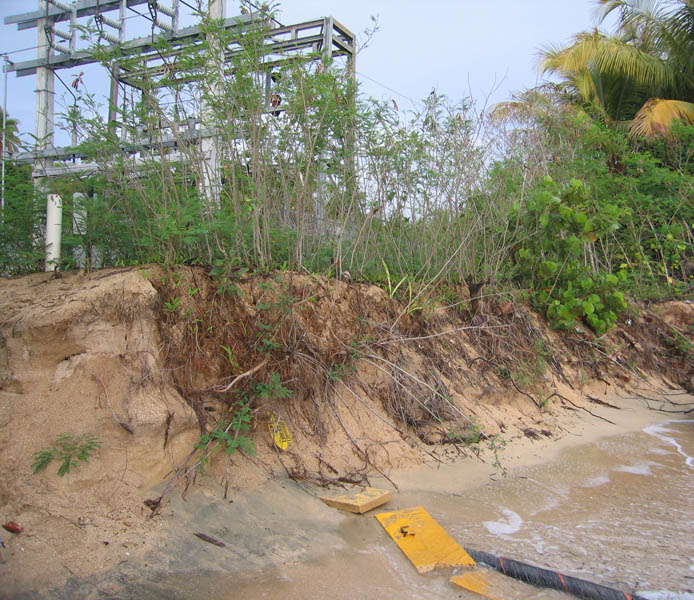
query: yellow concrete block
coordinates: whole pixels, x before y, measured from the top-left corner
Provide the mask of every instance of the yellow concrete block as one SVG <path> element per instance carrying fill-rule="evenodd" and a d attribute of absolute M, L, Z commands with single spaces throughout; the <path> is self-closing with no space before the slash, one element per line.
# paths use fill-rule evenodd
<path fill-rule="evenodd" d="M 392 492 L 370 487 L 364 488 L 356 488 L 352 491 L 335 497 L 320 497 L 321 500 L 330 506 L 341 510 L 358 514 L 362 514 L 372 509 L 384 504 L 392 499 Z"/>
<path fill-rule="evenodd" d="M 403 552 L 416 568 L 419 573 L 429 572 L 439 567 L 474 566 L 475 562 L 468 554 L 429 514 L 423 507 L 416 507 L 387 513 L 379 513 L 376 517 Z"/>
<path fill-rule="evenodd" d="M 455 576 L 450 579 L 450 582 L 462 588 L 491 600 L 499 600 L 499 596 L 493 595 L 490 583 L 485 574 L 478 571 L 471 571 L 459 576 Z"/>

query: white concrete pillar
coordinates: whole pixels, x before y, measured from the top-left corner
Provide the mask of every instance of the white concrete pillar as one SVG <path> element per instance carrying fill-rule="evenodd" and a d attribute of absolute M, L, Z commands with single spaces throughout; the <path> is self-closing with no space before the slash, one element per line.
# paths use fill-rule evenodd
<path fill-rule="evenodd" d="M 53 165 L 53 160 L 40 157 L 40 153 L 53 146 L 54 142 L 54 130 L 55 76 L 54 72 L 50 67 L 37 67 L 36 76 L 35 133 L 36 138 L 35 151 L 39 154 L 39 158 L 35 159 L 33 173 L 35 184 L 39 190 L 45 191 L 46 185 L 46 169 Z M 55 215 L 55 205 L 52 209 L 49 195 L 47 203 L 47 222 L 45 271 L 54 270 L 60 255 L 60 224 L 58 228 L 58 240 L 48 241 L 48 223 Z M 51 54 L 46 28 L 52 26 L 52 20 L 43 18 L 37 21 L 38 36 L 37 41 L 37 60 L 47 60 Z M 39 11 L 44 15 L 47 11 L 47 0 L 39 0 Z M 62 203 L 58 200 L 60 207 L 60 223 L 62 219 Z M 56 255 L 48 248 L 58 249 Z"/>
<path fill-rule="evenodd" d="M 209 0 L 209 14 L 211 19 L 226 19 L 226 0 Z"/>
<path fill-rule="evenodd" d="M 55 86 L 55 75 L 53 70 L 47 67 L 38 67 L 36 71 L 36 93 L 35 120 L 36 150 L 40 151 L 53 146 L 54 141 L 54 108 Z M 48 60 L 51 50 L 45 28 L 52 26 L 52 19 L 38 19 L 37 60 Z M 40 0 L 39 5 L 40 12 L 45 13 L 48 0 Z M 38 159 L 38 167 L 45 167 L 45 160 Z"/>
<path fill-rule="evenodd" d="M 45 271 L 55 271 L 60 260 L 61 250 L 62 209 L 62 198 L 57 194 L 48 194 L 47 201 L 46 234 L 46 239 L 45 244 L 46 250 Z"/>
<path fill-rule="evenodd" d="M 207 136 L 202 139 L 200 146 L 202 157 L 201 173 L 202 177 L 202 192 L 208 200 L 210 208 L 219 208 L 221 189 L 221 177 L 222 171 L 221 167 L 220 144 L 216 128 L 214 111 L 205 106 L 200 134 Z M 209 0 L 208 8 L 210 20 L 226 19 L 226 0 Z M 223 86 L 219 85 L 211 91 L 214 95 L 223 93 Z M 218 48 L 219 55 L 218 60 L 222 61 L 222 72 L 224 59 L 223 48 Z"/>

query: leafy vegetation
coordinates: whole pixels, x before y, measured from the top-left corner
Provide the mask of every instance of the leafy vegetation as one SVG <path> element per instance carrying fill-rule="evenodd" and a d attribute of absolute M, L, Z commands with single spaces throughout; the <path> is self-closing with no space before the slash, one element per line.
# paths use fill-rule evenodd
<path fill-rule="evenodd" d="M 19 135 L 19 124 L 18 120 L 5 115 L 3 108 L 0 107 L 0 140 L 3 140 L 0 144 L 0 157 L 6 152 L 10 154 L 18 152 L 22 145 Z"/>
<path fill-rule="evenodd" d="M 655 94 L 685 103 L 691 100 L 691 58 L 690 2 L 672 0 L 670 10 L 645 13 L 631 0 L 599 1 L 605 14 L 618 11 L 620 40 L 582 33 L 571 47 L 546 52 L 543 69 L 557 72 L 565 81 L 525 92 L 483 117 L 469 100 L 455 103 L 433 93 L 416 112 L 403 113 L 392 103 L 364 99 L 342 65 L 316 54 L 308 60 L 279 63 L 272 72 L 273 105 L 264 86 L 262 26 L 231 34 L 204 19 L 205 43 L 176 48 L 175 69 L 158 81 L 138 80 L 141 90 L 120 108 L 116 125 L 105 121 L 95 100 L 80 88 L 63 119 L 82 141 L 76 150 L 99 166 L 99 174 L 52 181 L 52 190 L 64 198 L 62 268 L 158 263 L 208 264 L 221 294 L 239 293 L 235 282 L 246 273 L 298 269 L 375 282 L 408 305 L 404 314 L 423 314 L 427 299 L 465 283 L 499 292 L 521 288 L 557 329 L 584 327 L 600 337 L 615 322 L 629 295 L 642 298 L 688 294 L 694 280 L 694 126 L 668 122 L 668 137 L 633 139 L 617 122 L 632 118 Z M 42 268 L 43 215 L 27 168 L 9 164 L 6 208 L 0 226 L 0 270 L 8 275 Z M 270 290 L 258 299 L 255 348 L 268 355 L 281 347 L 277 326 L 293 300 Z M 223 179 L 211 182 L 203 146 L 189 141 L 188 134 L 205 128 L 214 131 Z M 234 77 L 224 77 L 215 44 L 245 48 L 234 56 Z M 163 309 L 175 315 L 183 299 L 197 294 L 195 287 L 172 292 Z M 124 70 L 136 73 L 138 57 L 118 57 Z M 96 49 L 105 64 L 115 58 L 112 50 Z M 604 50 L 619 46 L 622 52 L 610 63 Z M 162 154 L 160 148 L 174 139 L 178 151 Z M 173 50 L 158 41 L 162 56 Z"/>
<path fill-rule="evenodd" d="M 51 447 L 38 451 L 33 455 L 32 470 L 35 474 L 47 467 L 51 462 L 55 461 L 60 463 L 57 473 L 61 477 L 78 467 L 79 462 L 87 463 L 91 455 L 101 447 L 102 443 L 97 437 L 90 434 L 78 436 L 68 433 L 63 433 L 58 436 Z"/>
<path fill-rule="evenodd" d="M 5 183 L 5 203 L 0 224 L 0 273 L 10 275 L 18 275 L 37 271 L 43 269 L 44 249 L 40 243 L 43 233 L 45 218 L 45 201 L 41 202 L 39 195 L 34 191 L 30 165 L 17 165 L 10 162 L 6 164 Z"/>
<path fill-rule="evenodd" d="M 559 74 L 572 94 L 597 109 L 605 117 L 613 121 L 631 121 L 631 133 L 640 136 L 667 135 L 672 124 L 679 120 L 690 125 L 694 124 L 694 63 L 691 58 L 694 47 L 694 6 L 690 0 L 671 0 L 664 2 L 636 0 L 597 0 L 600 21 L 615 12 L 618 20 L 615 35 L 606 35 L 598 31 L 578 33 L 575 37 L 573 43 L 563 48 L 550 48 L 544 52 L 542 70 Z"/>
<path fill-rule="evenodd" d="M 589 267 L 597 262 L 593 246 L 602 238 L 619 228 L 619 219 L 625 213 L 613 204 L 597 205 L 593 204 L 582 182 L 573 178 L 562 190 L 547 175 L 537 190 L 522 207 L 514 205 L 510 214 L 513 225 L 523 232 L 535 230 L 539 235 L 530 237 L 532 244 L 523 244 L 515 252 L 520 282 L 530 286 L 531 300 L 545 310 L 551 325 L 557 329 L 572 329 L 578 321 L 584 321 L 597 335 L 602 335 L 616 320 L 618 314 L 627 307 L 623 293 L 616 288 L 620 278 L 610 273 L 598 275 L 598 269 Z M 625 278 L 624 272 L 620 271 L 621 280 Z"/>
<path fill-rule="evenodd" d="M 252 410 L 248 400 L 242 400 L 233 415 L 232 421 L 221 420 L 212 432 L 202 434 L 199 441 L 194 447 L 202 452 L 199 461 L 202 470 L 217 449 L 223 449 L 226 454 L 230 455 L 239 450 L 251 455 L 255 455 L 255 446 L 253 441 L 246 433 L 250 431 L 252 419 Z"/>

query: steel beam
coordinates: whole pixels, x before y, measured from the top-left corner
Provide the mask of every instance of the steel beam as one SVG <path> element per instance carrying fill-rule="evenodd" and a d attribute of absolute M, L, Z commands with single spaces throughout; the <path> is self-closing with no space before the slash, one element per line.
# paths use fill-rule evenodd
<path fill-rule="evenodd" d="M 41 58 L 12 64 L 8 70 L 16 72 L 18 77 L 35 74 L 37 68 L 47 66 L 54 70 L 69 68 L 81 65 L 99 62 L 89 50 L 75 52 L 73 56 L 62 56 Z M 160 34 L 155 40 L 164 41 L 174 44 L 181 44 L 200 36 L 201 28 L 197 25 L 174 32 Z M 120 48 L 123 55 L 132 55 L 144 51 L 153 51 L 154 47 L 151 36 L 146 36 L 123 43 Z M 223 26 L 227 29 L 244 26 L 252 22 L 252 16 L 244 15 L 225 19 Z"/>
<path fill-rule="evenodd" d="M 335 58 L 341 56 L 353 57 L 353 38 L 349 38 L 352 43 L 347 40 L 344 27 L 340 26 L 332 28 L 333 35 L 327 34 L 331 18 L 316 20 L 300 24 L 278 28 L 267 31 L 265 35 L 266 43 L 264 49 L 266 56 L 279 55 L 289 52 L 299 52 L 303 50 L 312 50 L 315 45 L 323 46 L 325 55 Z M 186 76 L 177 79 L 171 78 L 157 82 L 155 77 L 169 74 L 165 65 L 156 65 L 149 67 L 144 67 L 135 71 L 124 72 L 120 78 L 122 82 L 137 88 L 141 88 L 136 81 L 140 78 L 147 77 L 149 86 L 164 87 L 174 82 L 178 83 L 194 81 L 195 77 Z M 159 60 L 163 57 L 169 58 L 179 53 L 180 49 L 173 49 L 164 53 L 158 52 L 142 57 L 143 64 L 149 59 Z M 231 59 L 244 51 L 233 46 L 225 48 L 225 60 L 228 64 Z M 263 68 L 270 69 L 286 63 L 288 59 L 281 59 L 264 63 Z M 350 72 L 353 76 L 354 69 L 350 68 Z"/>
<path fill-rule="evenodd" d="M 211 133 L 204 129 L 198 130 L 192 129 L 181 134 L 164 136 L 154 142 L 150 142 L 146 139 L 120 144 L 120 151 L 126 154 L 135 154 L 144 151 L 174 148 L 196 143 L 200 140 L 212 137 Z M 51 147 L 36 151 L 13 154 L 13 161 L 19 164 L 26 164 L 41 160 L 62 161 L 78 159 L 82 159 L 86 157 L 84 153 L 73 147 Z"/>

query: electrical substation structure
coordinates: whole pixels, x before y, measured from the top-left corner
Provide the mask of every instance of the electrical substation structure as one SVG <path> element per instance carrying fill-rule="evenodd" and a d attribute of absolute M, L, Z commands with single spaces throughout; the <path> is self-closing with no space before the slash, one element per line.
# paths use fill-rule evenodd
<path fill-rule="evenodd" d="M 124 103 L 128 89 L 144 93 L 141 82 L 146 80 L 155 88 L 176 80 L 175 57 L 185 49 L 204 42 L 206 36 L 203 26 L 180 27 L 180 12 L 183 5 L 221 24 L 223 31 L 240 34 L 253 28 L 262 32 L 261 66 L 268 114 L 277 112 L 273 70 L 297 58 L 309 61 L 344 59 L 347 77 L 355 77 L 355 36 L 331 16 L 292 25 L 282 25 L 264 9 L 248 1 L 244 3 L 255 8 L 235 17 L 227 17 L 226 0 L 170 0 L 166 3 L 158 0 L 75 0 L 69 3 L 58 0 L 38 0 L 38 10 L 5 18 L 5 25 L 16 25 L 18 30 L 37 29 L 37 59 L 14 63 L 6 61 L 5 69 L 20 77 L 36 75 L 35 120 L 35 140 L 33 150 L 10 156 L 15 163 L 32 163 L 35 186 L 46 195 L 45 270 L 55 270 L 60 260 L 62 217 L 62 199 L 58 194 L 50 193 L 49 179 L 65 176 L 88 176 L 99 172 L 99 166 L 79 152 L 76 132 L 70 146 L 58 147 L 54 144 L 55 116 L 55 80 L 57 71 L 92 64 L 102 64 L 108 72 L 110 87 L 108 99 L 108 124 L 121 141 L 121 150 L 136 162 L 141 152 L 166 152 L 169 159 L 173 160 L 181 143 L 198 145 L 205 164 L 201 190 L 210 202 L 217 203 L 222 181 L 222 164 L 214 127 L 205 126 L 204 116 L 186 117 L 183 136 L 178 132 L 169 136 L 160 131 L 156 143 L 141 131 L 137 134 L 118 120 L 120 103 Z M 224 42 L 219 51 L 226 77 L 233 77 L 232 60 L 243 51 L 238 42 Z M 151 30 L 150 36 L 127 39 L 126 22 L 141 30 L 145 24 Z M 96 31 L 96 42 L 84 48 L 79 47 L 87 29 Z M 104 62 L 105 55 L 118 57 Z M 166 45 L 166 52 L 160 50 L 161 42 Z"/>

